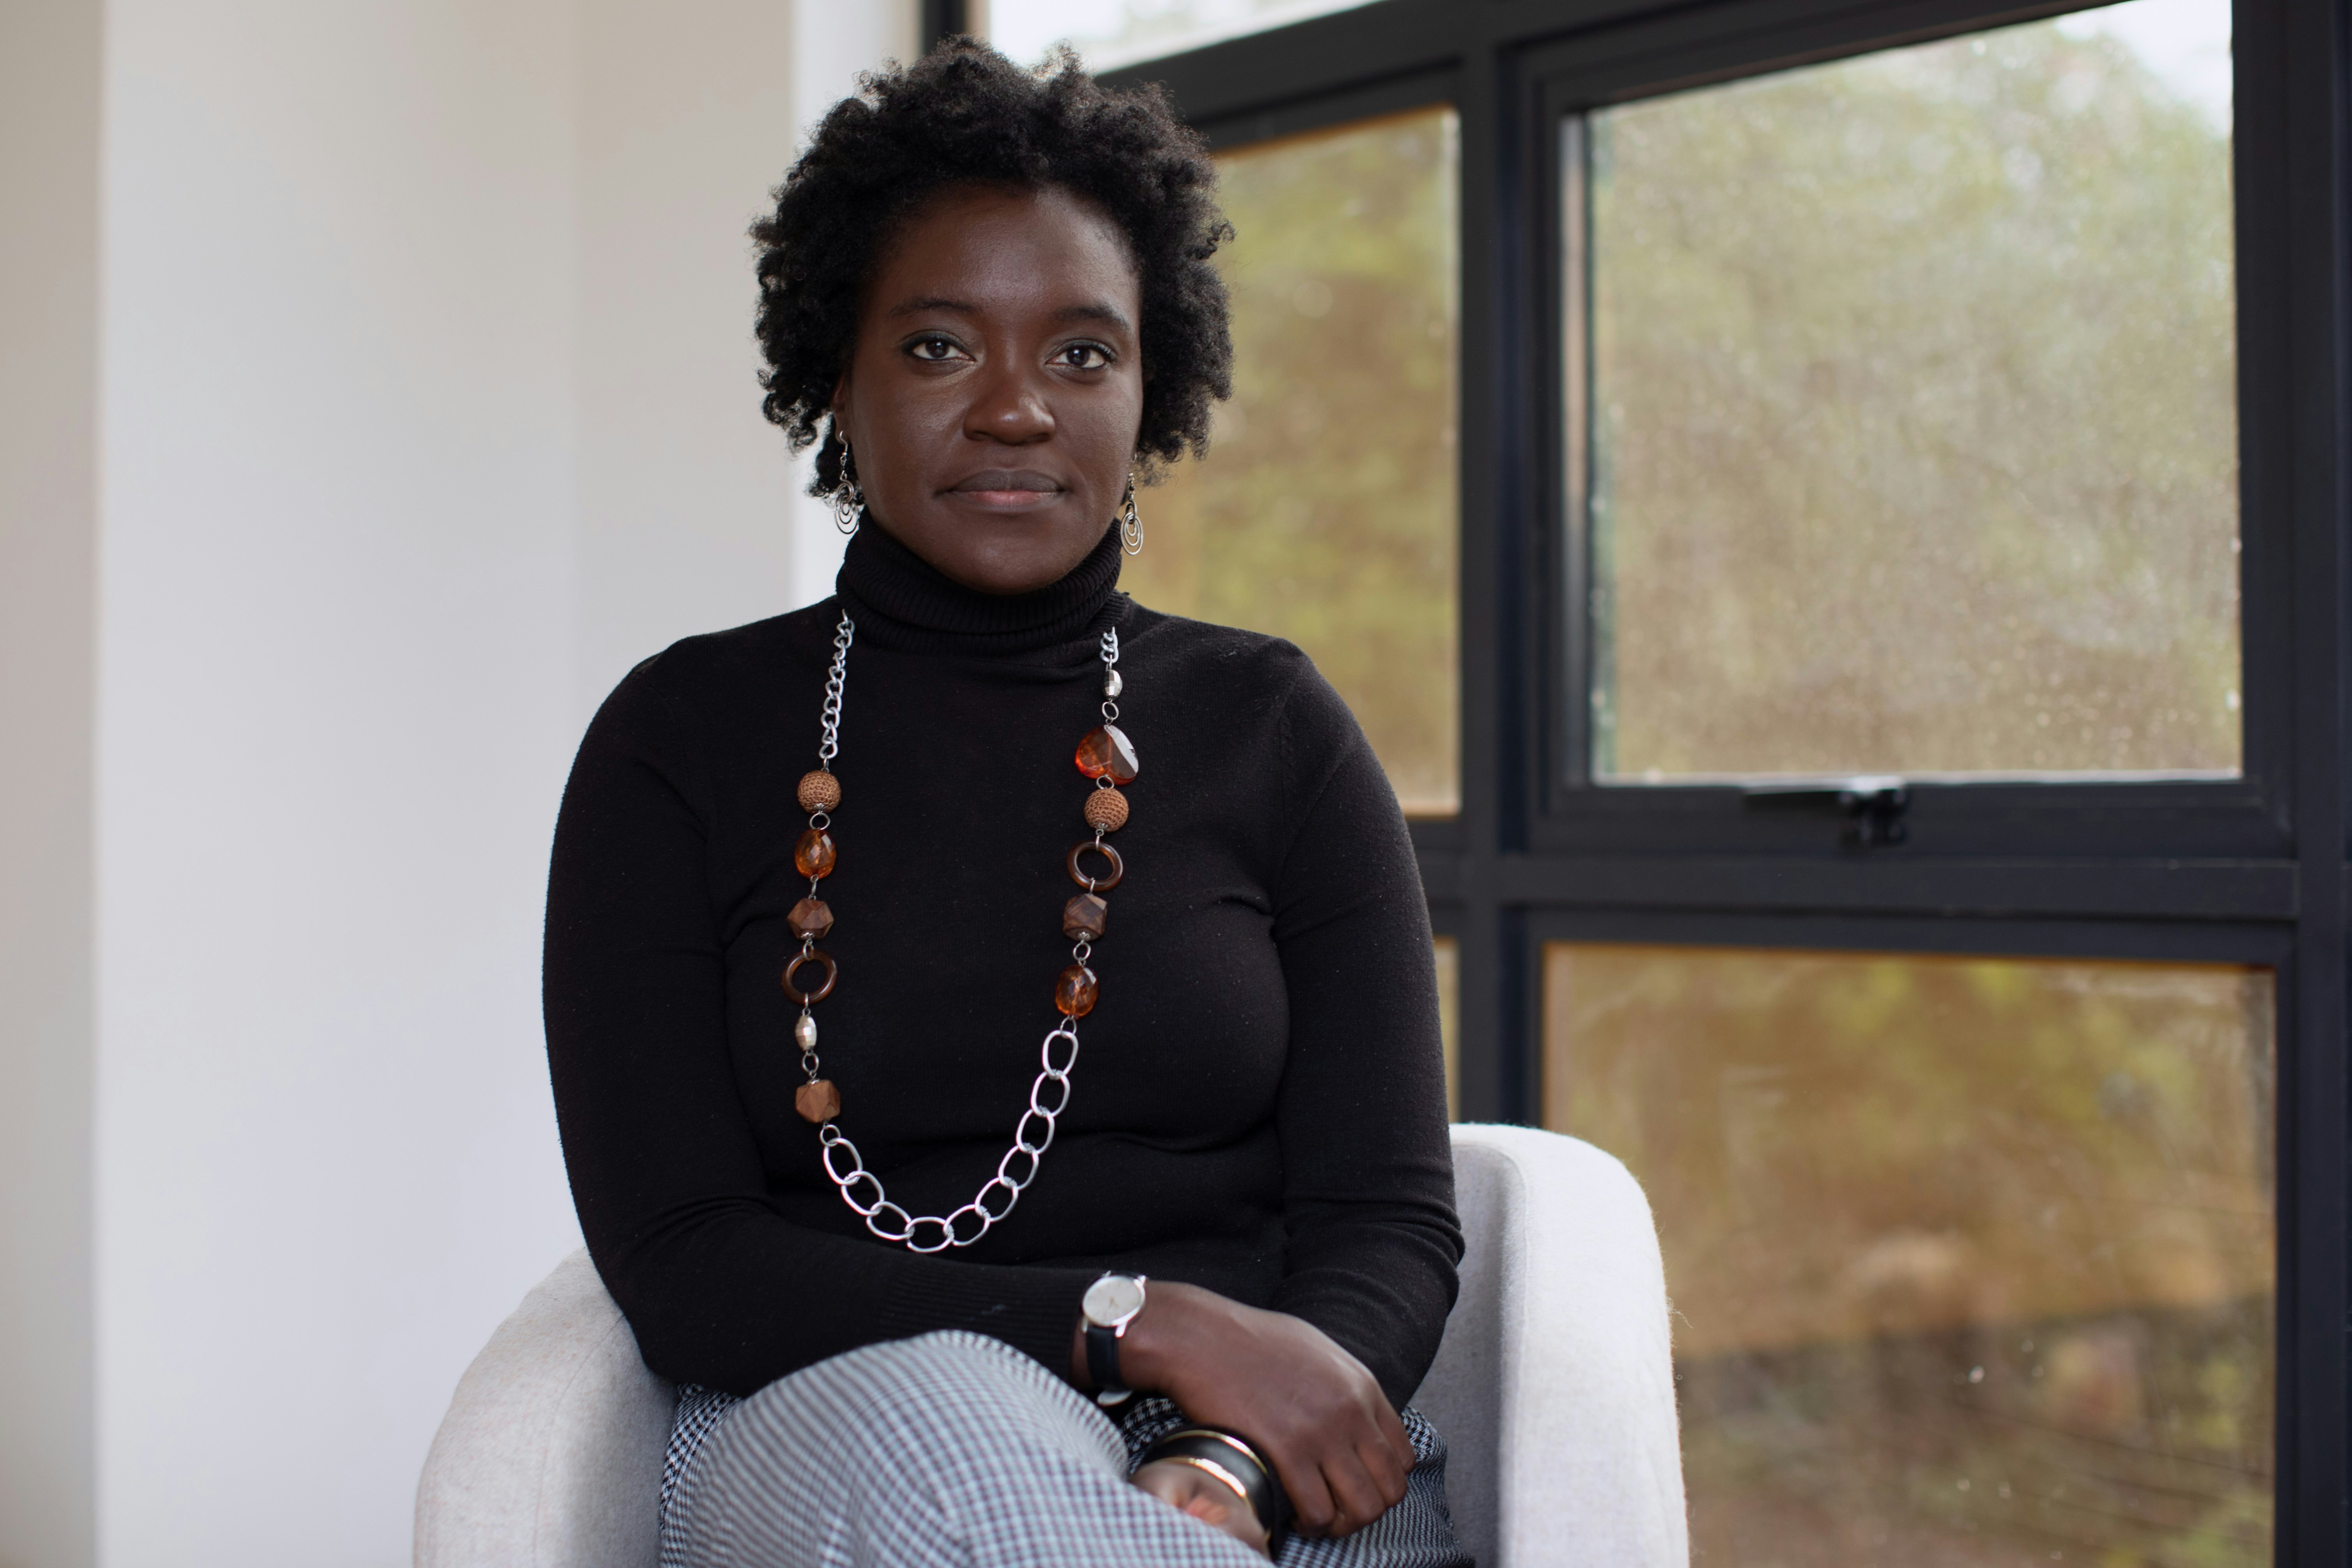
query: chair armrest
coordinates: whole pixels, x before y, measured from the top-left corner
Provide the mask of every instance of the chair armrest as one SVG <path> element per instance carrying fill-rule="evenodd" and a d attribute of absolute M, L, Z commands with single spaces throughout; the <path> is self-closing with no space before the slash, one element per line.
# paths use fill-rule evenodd
<path fill-rule="evenodd" d="M 417 1568 L 652 1568 L 657 1560 L 656 1509 L 664 1454 L 675 1407 L 675 1389 L 645 1367 L 632 1332 L 583 1249 L 567 1258 L 502 1324 L 466 1372 L 434 1440 L 418 1489 L 414 1556 Z"/>
<path fill-rule="evenodd" d="M 1454 1128 L 1457 1197 L 1466 1238 L 1459 1297 L 1432 1373 L 1414 1399 L 1449 1437 L 1449 1490 L 1463 1499 L 1464 1544 L 1490 1568 L 1686 1568 L 1688 1547 L 1667 1300 L 1654 1219 L 1639 1185 L 1619 1161 L 1576 1139 L 1521 1127 L 1465 1125 Z M 1483 1520 L 1493 1520 L 1491 1541 L 1469 1538 Z"/>

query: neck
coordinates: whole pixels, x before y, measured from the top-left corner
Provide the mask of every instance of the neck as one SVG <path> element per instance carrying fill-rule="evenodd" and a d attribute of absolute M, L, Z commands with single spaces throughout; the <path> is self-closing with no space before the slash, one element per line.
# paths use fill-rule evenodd
<path fill-rule="evenodd" d="M 1024 595 L 989 595 L 953 581 L 876 525 L 868 517 L 848 544 L 835 586 L 857 629 L 858 641 L 903 651 L 986 656 L 1020 655 L 1068 645 L 1087 645 L 1122 619 L 1129 601 L 1116 591 L 1122 558 L 1116 529 L 1107 528 L 1103 539 L 1069 574 L 1053 584 Z"/>

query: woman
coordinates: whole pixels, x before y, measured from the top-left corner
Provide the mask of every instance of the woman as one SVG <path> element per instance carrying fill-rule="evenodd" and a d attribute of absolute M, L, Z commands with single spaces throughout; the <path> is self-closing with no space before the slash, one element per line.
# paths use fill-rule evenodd
<path fill-rule="evenodd" d="M 1066 58 L 1044 75 L 960 40 L 833 110 L 759 228 L 768 416 L 817 454 L 818 488 L 856 527 L 834 598 L 799 613 L 677 644 L 629 674 L 592 723 L 566 793 L 552 859 L 546 960 L 546 1026 L 566 1158 L 588 1246 L 651 1367 L 682 1384 L 661 1513 L 666 1562 L 1240 1564 L 1280 1542 L 1283 1563 L 1456 1565 L 1436 1435 L 1402 1406 L 1436 1352 L 1458 1261 L 1429 931 L 1413 857 L 1392 793 L 1345 706 L 1289 644 L 1153 614 L 1115 592 L 1137 470 L 1200 449 L 1229 361 L 1211 163 L 1155 93 L 1107 94 Z"/>

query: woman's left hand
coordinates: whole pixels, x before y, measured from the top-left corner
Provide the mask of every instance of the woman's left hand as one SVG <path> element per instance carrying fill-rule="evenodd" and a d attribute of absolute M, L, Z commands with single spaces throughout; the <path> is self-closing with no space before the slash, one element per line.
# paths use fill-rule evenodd
<path fill-rule="evenodd" d="M 1130 1479 L 1133 1485 L 1231 1535 L 1259 1552 L 1268 1552 L 1268 1536 L 1250 1505 L 1232 1489 L 1195 1467 L 1166 1461 L 1142 1465 Z"/>

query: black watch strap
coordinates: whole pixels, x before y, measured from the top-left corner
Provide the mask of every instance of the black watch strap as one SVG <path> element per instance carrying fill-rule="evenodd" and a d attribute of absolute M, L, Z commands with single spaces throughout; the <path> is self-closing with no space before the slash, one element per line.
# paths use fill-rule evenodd
<path fill-rule="evenodd" d="M 1121 1402 L 1131 1394 L 1120 1374 L 1118 1352 L 1120 1335 L 1117 1330 L 1088 1322 L 1084 1329 L 1088 1375 L 1103 1404 Z"/>

